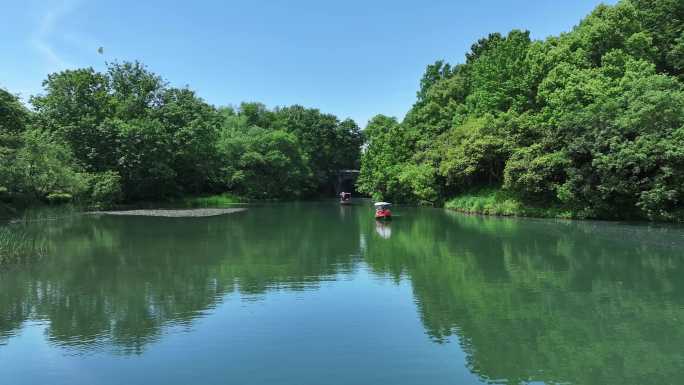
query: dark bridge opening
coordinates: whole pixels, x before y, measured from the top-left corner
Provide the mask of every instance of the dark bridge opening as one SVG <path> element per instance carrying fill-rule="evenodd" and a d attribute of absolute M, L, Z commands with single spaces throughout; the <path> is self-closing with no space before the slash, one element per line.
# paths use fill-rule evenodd
<path fill-rule="evenodd" d="M 359 170 L 340 170 L 338 173 L 336 182 L 335 187 L 335 192 L 338 196 L 342 192 L 349 192 L 353 194 L 357 193 L 355 185 L 359 174 Z"/>
<path fill-rule="evenodd" d="M 356 194 L 355 181 L 350 179 L 346 179 L 341 182 L 340 188 L 340 192 L 349 192 L 355 195 Z"/>

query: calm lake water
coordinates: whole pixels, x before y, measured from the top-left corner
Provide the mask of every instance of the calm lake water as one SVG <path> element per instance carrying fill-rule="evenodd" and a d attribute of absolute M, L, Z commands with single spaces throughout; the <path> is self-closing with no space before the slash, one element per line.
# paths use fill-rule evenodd
<path fill-rule="evenodd" d="M 211 218 L 176 218 L 77 216 L 31 224 L 48 242 L 50 254 L 40 263 L 0 273 L 0 383 L 9 385 L 178 384 L 484 384 L 684 384 L 684 231 L 683 227 L 470 217 L 435 209 L 396 208 L 397 218 L 389 225 L 375 223 L 369 202 L 345 208 L 330 202 L 253 206 L 246 212 Z"/>

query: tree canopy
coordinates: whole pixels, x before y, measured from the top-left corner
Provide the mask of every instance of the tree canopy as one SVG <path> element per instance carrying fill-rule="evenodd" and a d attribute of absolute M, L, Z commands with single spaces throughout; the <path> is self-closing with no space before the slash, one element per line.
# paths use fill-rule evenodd
<path fill-rule="evenodd" d="M 506 35 L 496 33 L 479 40 L 466 55 L 465 63 L 455 65 L 439 61 L 428 66 L 420 84 L 417 100 L 402 122 L 380 116 L 370 121 L 366 133 L 368 150 L 363 154 L 359 189 L 378 198 L 437 203 L 474 189 L 498 187 L 534 205 L 562 205 L 582 217 L 622 218 L 631 217 L 672 220 L 683 219 L 684 180 L 684 69 L 682 65 L 684 34 L 684 3 L 676 0 L 623 0 L 613 6 L 601 5 L 569 32 L 541 41 L 532 40 L 528 32 L 515 30 Z"/>
<path fill-rule="evenodd" d="M 271 110 L 259 103 L 242 103 L 238 108 L 224 107 L 217 108 L 205 102 L 192 89 L 171 87 L 166 81 L 139 62 L 109 63 L 104 73 L 90 68 L 67 70 L 49 75 L 43 83 L 44 93 L 29 98 L 32 109 L 27 108 L 11 93 L 0 89 L 0 197 L 4 200 L 48 200 L 51 195 L 63 200 L 78 199 L 92 204 L 108 205 L 120 201 L 157 200 L 184 195 L 231 191 L 254 198 L 293 198 L 330 192 L 337 170 L 358 167 L 362 141 L 360 128 L 351 120 L 340 120 L 336 116 L 300 106 L 280 107 Z"/>

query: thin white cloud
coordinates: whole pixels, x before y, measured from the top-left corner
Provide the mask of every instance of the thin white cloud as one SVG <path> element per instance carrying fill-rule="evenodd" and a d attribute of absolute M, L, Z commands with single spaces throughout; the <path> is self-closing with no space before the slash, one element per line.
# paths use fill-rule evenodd
<path fill-rule="evenodd" d="M 38 22 L 38 26 L 31 39 L 31 43 L 34 49 L 40 53 L 50 71 L 54 71 L 68 68 L 74 66 L 68 60 L 63 57 L 51 42 L 54 38 L 64 34 L 59 29 L 59 22 L 73 10 L 77 6 L 77 1 L 71 0 L 60 0 L 49 3 L 44 11 L 40 16 Z"/>

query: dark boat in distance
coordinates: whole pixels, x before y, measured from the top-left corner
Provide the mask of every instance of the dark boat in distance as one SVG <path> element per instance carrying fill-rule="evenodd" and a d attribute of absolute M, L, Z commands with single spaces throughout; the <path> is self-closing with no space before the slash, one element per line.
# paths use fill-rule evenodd
<path fill-rule="evenodd" d="M 352 203 L 351 193 L 346 192 L 342 192 L 341 194 L 340 192 L 340 204 L 344 205 L 348 205 Z"/>

